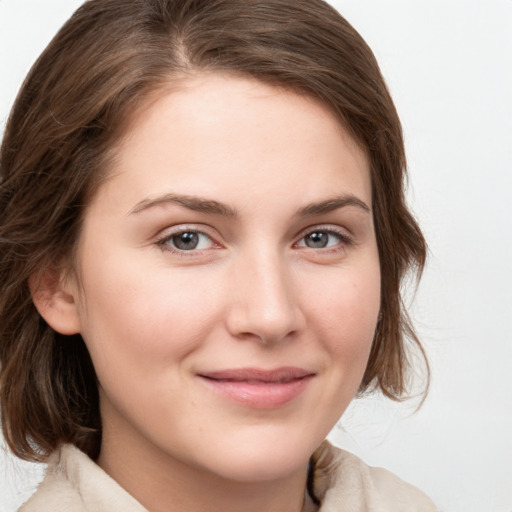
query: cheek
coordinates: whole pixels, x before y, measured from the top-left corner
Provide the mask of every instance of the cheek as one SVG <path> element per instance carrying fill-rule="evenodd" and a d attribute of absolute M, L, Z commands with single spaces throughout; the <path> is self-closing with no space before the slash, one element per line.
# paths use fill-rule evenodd
<path fill-rule="evenodd" d="M 326 347 L 331 355 L 339 364 L 344 366 L 344 373 L 362 373 L 366 365 L 373 340 L 380 307 L 380 271 L 377 263 L 356 269 L 346 268 L 327 282 L 325 292 L 309 299 L 314 305 L 312 310 Z"/>
<path fill-rule="evenodd" d="M 215 306 L 217 302 L 211 293 L 218 288 L 207 282 L 190 282 L 190 275 L 185 272 L 173 272 L 164 267 L 143 271 L 144 266 L 130 259 L 116 258 L 115 262 L 88 260 L 88 268 L 84 268 L 84 293 L 86 300 L 82 309 L 82 334 L 100 374 L 102 366 L 112 369 L 112 361 L 124 362 L 132 367 L 131 371 L 143 373 L 151 372 L 169 362 L 181 359 L 199 345 L 209 326 L 210 320 L 216 315 Z M 123 365 L 117 364 L 116 368 L 123 369 Z"/>

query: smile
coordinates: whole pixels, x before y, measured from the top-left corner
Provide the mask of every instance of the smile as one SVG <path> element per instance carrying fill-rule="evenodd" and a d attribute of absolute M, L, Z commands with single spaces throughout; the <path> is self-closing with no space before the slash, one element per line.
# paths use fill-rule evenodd
<path fill-rule="evenodd" d="M 218 393 L 245 406 L 260 409 L 272 409 L 280 407 L 290 402 L 299 396 L 306 388 L 316 373 L 301 368 L 291 367 L 284 367 L 273 370 L 265 370 L 252 368 L 232 369 L 198 374 L 205 384 Z"/>

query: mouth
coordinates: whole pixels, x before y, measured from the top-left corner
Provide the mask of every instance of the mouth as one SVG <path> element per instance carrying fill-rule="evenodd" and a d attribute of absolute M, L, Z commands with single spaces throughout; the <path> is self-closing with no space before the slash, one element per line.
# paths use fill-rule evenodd
<path fill-rule="evenodd" d="M 303 392 L 316 374 L 308 370 L 296 367 L 282 367 L 276 369 L 268 370 L 253 368 L 230 369 L 219 371 L 200 373 L 196 375 L 209 387 L 226 398 L 248 407 L 260 409 L 271 409 L 280 407 L 294 400 Z"/>

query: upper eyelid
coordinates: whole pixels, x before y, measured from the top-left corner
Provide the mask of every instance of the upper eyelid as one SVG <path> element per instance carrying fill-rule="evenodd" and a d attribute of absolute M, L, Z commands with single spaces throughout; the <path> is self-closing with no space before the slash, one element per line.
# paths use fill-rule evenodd
<path fill-rule="evenodd" d="M 177 224 L 179 225 L 171 226 L 167 227 L 159 231 L 155 238 L 162 238 L 166 237 L 173 236 L 180 233 L 189 232 L 187 231 L 203 234 L 213 239 L 215 237 L 211 231 L 214 229 L 206 225 L 200 224 L 201 225 L 193 224 Z"/>
<path fill-rule="evenodd" d="M 318 224 L 320 225 L 315 225 L 305 228 L 299 232 L 296 238 L 300 239 L 309 234 L 318 231 L 323 231 L 331 233 L 334 233 L 347 238 L 353 238 L 352 232 L 348 229 L 340 226 L 329 224 Z"/>

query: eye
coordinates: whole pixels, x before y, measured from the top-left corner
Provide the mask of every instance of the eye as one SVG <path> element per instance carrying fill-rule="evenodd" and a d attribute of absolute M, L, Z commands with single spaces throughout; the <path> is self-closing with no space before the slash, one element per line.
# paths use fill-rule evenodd
<path fill-rule="evenodd" d="M 189 230 L 178 232 L 166 237 L 158 242 L 158 245 L 163 246 L 170 246 L 171 249 L 184 252 L 189 251 L 209 249 L 215 246 L 215 244 L 209 236 L 199 231 Z"/>
<path fill-rule="evenodd" d="M 296 246 L 303 247 L 307 247 L 313 249 L 321 249 L 333 247 L 342 244 L 349 244 L 350 240 L 348 236 L 342 233 L 333 230 L 325 229 L 318 229 L 308 233 L 302 237 Z"/>

